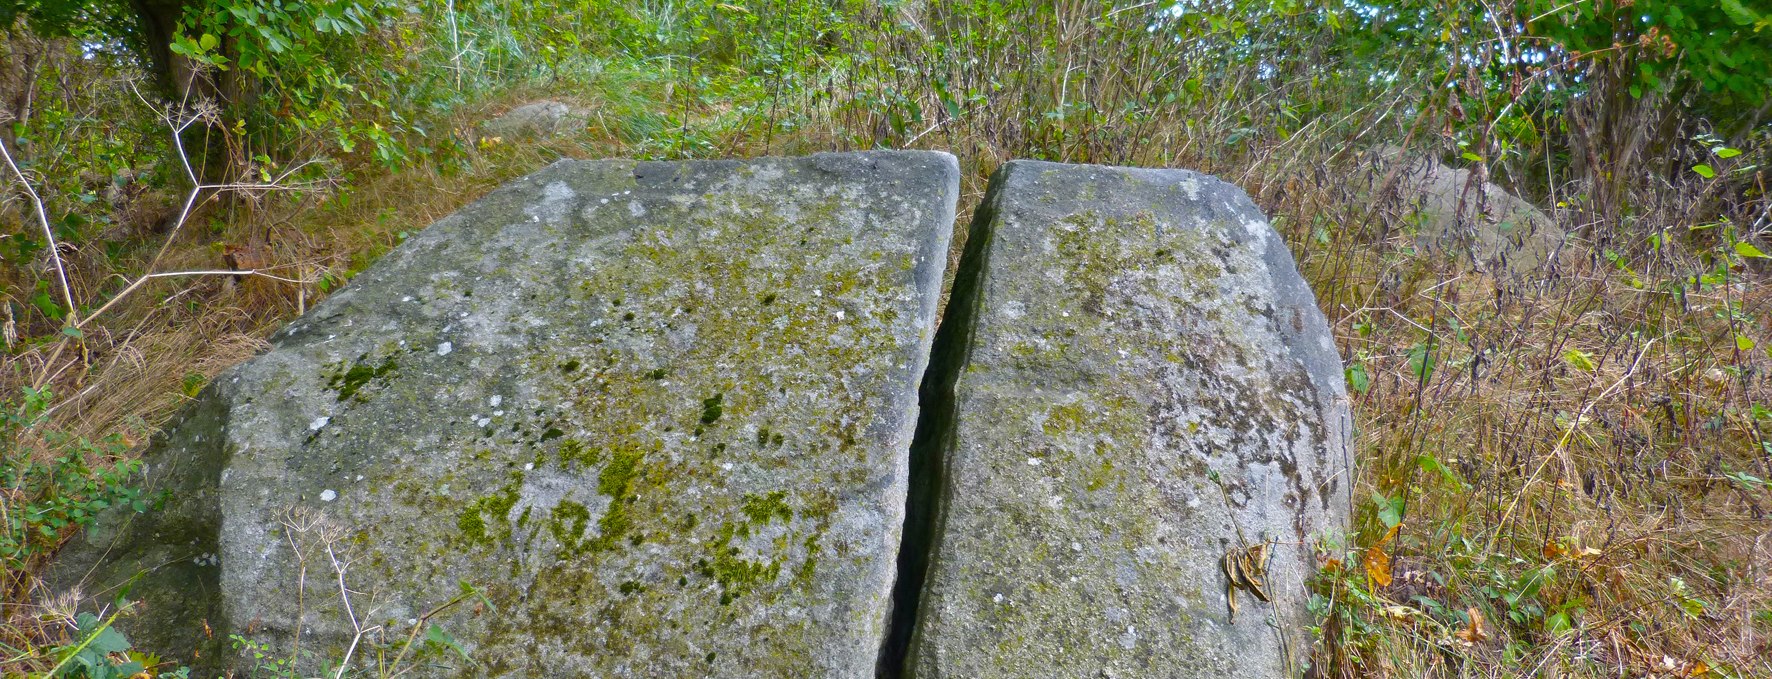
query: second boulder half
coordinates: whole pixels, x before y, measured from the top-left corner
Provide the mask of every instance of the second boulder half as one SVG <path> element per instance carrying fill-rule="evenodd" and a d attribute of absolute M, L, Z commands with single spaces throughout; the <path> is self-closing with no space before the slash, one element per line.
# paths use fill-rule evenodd
<path fill-rule="evenodd" d="M 928 541 L 932 548 L 901 563 L 900 611 L 917 611 L 899 622 L 906 668 L 915 677 L 1276 677 L 1295 674 L 1308 649 L 1304 587 L 1318 539 L 1344 531 L 1348 512 L 1349 412 L 1341 368 L 1324 318 L 1282 241 L 1240 189 L 1198 173 L 1016 161 L 999 170 L 977 215 L 924 387 L 924 411 L 912 460 L 919 470 L 906 541 Z"/>

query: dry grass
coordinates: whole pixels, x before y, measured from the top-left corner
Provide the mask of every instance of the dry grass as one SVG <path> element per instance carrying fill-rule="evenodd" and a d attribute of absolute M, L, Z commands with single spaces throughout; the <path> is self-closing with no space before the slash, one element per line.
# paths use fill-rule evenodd
<path fill-rule="evenodd" d="M 1725 307 L 1760 309 L 1767 293 L 1755 275 L 1738 269 L 1726 283 L 1676 293 L 1680 281 L 1715 270 L 1693 255 L 1717 245 L 1696 238 L 1670 250 L 1639 253 L 1624 271 L 1578 234 L 1556 267 L 1523 280 L 1499 279 L 1415 250 L 1406 220 L 1392 224 L 1390 239 L 1374 243 L 1349 228 L 1369 206 L 1301 200 L 1267 206 L 1293 227 L 1288 234 L 1351 364 L 1365 366 L 1371 386 L 1355 400 L 1360 496 L 1365 511 L 1377 512 L 1384 499 L 1401 503 L 1402 528 L 1393 543 L 1382 543 L 1386 526 L 1373 515 L 1362 516 L 1357 547 L 1391 555 L 1393 582 L 1383 587 L 1361 569 L 1362 549 L 1345 556 L 1328 592 L 1352 601 L 1328 655 L 1343 674 L 1391 676 L 1772 676 L 1769 561 L 1768 488 L 1724 476 L 1736 471 L 1767 479 L 1770 463 L 1752 407 L 1772 396 L 1762 375 L 1772 366 L 1763 352 L 1737 350 L 1735 332 L 1763 338 L 1766 327 L 1732 327 Z M 1424 381 L 1410 355 L 1432 346 L 1436 367 Z M 1345 182 L 1377 184 L 1358 168 L 1344 169 Z M 1309 231 L 1326 223 L 1333 231 L 1327 242 Z M 1472 630 L 1471 608 L 1485 621 Z"/>

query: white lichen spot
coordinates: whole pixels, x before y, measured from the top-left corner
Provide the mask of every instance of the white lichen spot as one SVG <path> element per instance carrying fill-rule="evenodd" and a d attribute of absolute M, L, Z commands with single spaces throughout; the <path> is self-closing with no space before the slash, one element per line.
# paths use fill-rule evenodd
<path fill-rule="evenodd" d="M 502 395 L 492 395 L 489 400 L 489 406 L 496 408 L 501 405 L 502 401 Z"/>
<path fill-rule="evenodd" d="M 483 428 L 487 427 L 491 424 L 492 420 L 489 418 L 479 418 L 476 423 L 478 426 Z"/>
<path fill-rule="evenodd" d="M 337 497 L 337 492 L 331 489 L 324 489 L 320 495 L 320 499 L 324 502 L 333 502 Z"/>
<path fill-rule="evenodd" d="M 1028 465 L 1032 467 L 1037 467 L 1041 465 L 1041 461 L 1037 458 L 1030 457 L 1027 460 Z"/>
<path fill-rule="evenodd" d="M 1265 238 L 1269 232 L 1268 226 L 1264 221 L 1256 220 L 1248 220 L 1243 223 L 1246 230 L 1253 239 L 1259 241 Z"/>
<path fill-rule="evenodd" d="M 310 431 L 317 431 L 326 426 L 330 420 L 330 416 L 321 416 L 310 422 L 309 427 Z"/>
<path fill-rule="evenodd" d="M 453 346 L 451 342 L 446 341 L 438 344 L 436 351 L 437 355 L 442 356 L 448 356 L 453 350 Z"/>
<path fill-rule="evenodd" d="M 648 213 L 640 201 L 634 200 L 636 201 L 630 201 L 629 208 L 630 215 L 635 218 L 639 218 L 643 217 Z"/>
<path fill-rule="evenodd" d="M 543 198 L 545 202 L 561 202 L 570 200 L 576 196 L 576 193 L 571 189 L 569 185 L 561 181 L 556 181 L 550 183 L 544 187 Z"/>
<path fill-rule="evenodd" d="M 1080 542 L 1074 541 L 1070 544 L 1071 550 L 1078 552 L 1082 551 L 1082 546 Z"/>
<path fill-rule="evenodd" d="M 993 603 L 1002 603 L 1004 599 L 1003 595 L 1000 593 L 996 593 L 993 597 Z"/>
<path fill-rule="evenodd" d="M 1189 200 L 1199 200 L 1201 186 L 1197 180 L 1191 178 L 1182 181 L 1181 186 L 1188 196 Z"/>

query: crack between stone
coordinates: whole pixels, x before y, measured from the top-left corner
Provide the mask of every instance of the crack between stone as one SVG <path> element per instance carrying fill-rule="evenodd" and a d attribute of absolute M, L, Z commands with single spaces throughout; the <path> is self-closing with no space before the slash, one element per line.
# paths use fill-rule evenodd
<path fill-rule="evenodd" d="M 988 254 L 1000 177 L 993 177 L 985 196 L 974 215 L 943 319 L 932 344 L 930 360 L 919 388 L 919 414 L 909 453 L 909 474 L 904 521 L 885 633 L 876 667 L 876 679 L 901 679 L 911 674 L 911 659 L 927 574 L 934 559 L 947 501 L 948 452 L 952 447 L 956 423 L 955 386 L 966 365 L 972 341 Z"/>

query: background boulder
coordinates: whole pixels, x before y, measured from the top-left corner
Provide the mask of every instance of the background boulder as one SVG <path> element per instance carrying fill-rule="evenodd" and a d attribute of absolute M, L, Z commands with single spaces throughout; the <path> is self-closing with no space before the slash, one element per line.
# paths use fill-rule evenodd
<path fill-rule="evenodd" d="M 1549 216 L 1530 203 L 1496 184 L 1482 180 L 1469 170 L 1451 168 L 1426 155 L 1407 153 L 1395 146 L 1384 146 L 1369 152 L 1381 177 L 1395 172 L 1395 185 L 1405 208 L 1415 211 L 1417 245 L 1429 251 L 1445 253 L 1487 272 L 1514 279 L 1537 273 L 1552 264 L 1563 248 L 1565 233 Z"/>

